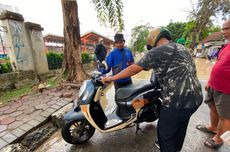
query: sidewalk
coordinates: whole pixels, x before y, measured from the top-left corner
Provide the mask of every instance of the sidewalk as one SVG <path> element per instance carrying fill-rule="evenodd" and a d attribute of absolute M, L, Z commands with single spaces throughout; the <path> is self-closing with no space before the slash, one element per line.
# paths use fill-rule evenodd
<path fill-rule="evenodd" d="M 63 90 L 51 89 L 49 90 L 45 90 L 41 93 L 37 93 L 24 96 L 17 100 L 13 101 L 10 102 L 4 105 L 0 106 L 0 149 L 1 149 L 9 144 L 13 143 L 35 128 L 43 123 L 48 120 L 52 114 L 64 106 L 73 101 L 74 98 L 76 97 L 77 91 L 70 91 L 74 94 L 69 98 L 67 98 L 63 97 Z"/>

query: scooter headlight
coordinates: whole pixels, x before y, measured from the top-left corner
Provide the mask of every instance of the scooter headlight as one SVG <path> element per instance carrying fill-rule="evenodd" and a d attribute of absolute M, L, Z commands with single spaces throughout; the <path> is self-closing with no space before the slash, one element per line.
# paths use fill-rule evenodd
<path fill-rule="evenodd" d="M 79 97 L 81 97 L 84 92 L 86 88 L 86 83 L 85 80 L 80 88 L 79 93 Z"/>

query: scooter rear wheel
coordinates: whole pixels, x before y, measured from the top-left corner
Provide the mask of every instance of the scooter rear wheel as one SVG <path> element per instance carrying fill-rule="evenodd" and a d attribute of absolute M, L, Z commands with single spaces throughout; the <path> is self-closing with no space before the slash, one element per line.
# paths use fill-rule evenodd
<path fill-rule="evenodd" d="M 75 121 L 77 120 L 73 120 L 65 123 L 65 124 L 62 128 L 61 132 L 63 139 L 67 142 L 71 144 L 81 144 L 87 142 L 93 135 L 95 131 L 95 129 L 87 120 Z"/>

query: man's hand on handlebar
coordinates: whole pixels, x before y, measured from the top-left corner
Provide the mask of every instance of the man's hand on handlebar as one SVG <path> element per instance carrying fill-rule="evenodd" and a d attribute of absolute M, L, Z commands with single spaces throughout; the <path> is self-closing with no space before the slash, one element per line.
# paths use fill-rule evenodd
<path fill-rule="evenodd" d="M 103 84 L 112 82 L 113 80 L 112 81 L 112 76 L 107 76 L 109 77 L 101 77 L 101 81 Z"/>

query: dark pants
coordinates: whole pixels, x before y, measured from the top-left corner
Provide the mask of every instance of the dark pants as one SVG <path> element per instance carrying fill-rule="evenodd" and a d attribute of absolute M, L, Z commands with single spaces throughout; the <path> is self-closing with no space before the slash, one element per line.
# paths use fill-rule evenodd
<path fill-rule="evenodd" d="M 128 80 L 130 81 L 122 82 L 114 82 L 115 91 L 116 91 L 120 88 L 126 86 L 130 84 L 132 84 L 132 80 Z"/>
<path fill-rule="evenodd" d="M 191 116 L 197 109 L 198 108 L 194 108 L 176 109 L 170 108 L 163 106 L 162 106 L 159 119 L 158 122 L 157 128 L 157 132 L 160 148 L 161 152 L 176 152 L 181 150 L 183 145 L 184 140 L 186 133 L 187 127 Z"/>

